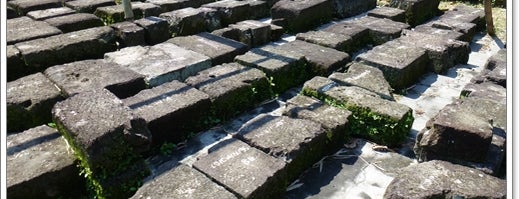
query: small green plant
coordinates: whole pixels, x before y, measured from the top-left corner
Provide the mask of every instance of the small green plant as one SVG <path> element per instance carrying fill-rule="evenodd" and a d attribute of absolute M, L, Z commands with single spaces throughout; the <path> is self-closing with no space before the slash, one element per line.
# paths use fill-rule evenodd
<path fill-rule="evenodd" d="M 177 146 L 176 144 L 168 142 L 166 142 L 162 144 L 160 148 L 160 153 L 163 155 L 170 155 Z"/>
<path fill-rule="evenodd" d="M 57 127 L 55 123 L 51 122 L 52 123 L 49 123 L 46 125 L 52 128 L 57 129 Z"/>

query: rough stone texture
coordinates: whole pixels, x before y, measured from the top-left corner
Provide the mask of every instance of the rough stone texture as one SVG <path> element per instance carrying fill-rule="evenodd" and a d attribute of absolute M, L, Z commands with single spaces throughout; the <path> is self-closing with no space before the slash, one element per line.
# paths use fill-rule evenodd
<path fill-rule="evenodd" d="M 478 76 L 474 77 L 471 81 L 473 83 L 492 82 L 506 88 L 507 75 L 506 49 L 501 49 L 495 54 L 490 57 L 487 61 L 485 65 L 485 69 Z"/>
<path fill-rule="evenodd" d="M 390 7 L 398 8 L 405 10 L 406 22 L 413 27 L 422 23 L 434 17 L 439 12 L 438 8 L 440 0 L 391 0 Z"/>
<path fill-rule="evenodd" d="M 319 31 L 308 31 L 310 32 L 300 33 L 296 34 L 296 39 L 316 44 L 326 47 L 332 48 L 344 52 L 351 53 L 355 50 L 352 48 L 353 40 L 351 36 L 335 33 L 331 32 Z"/>
<path fill-rule="evenodd" d="M 299 40 L 294 40 L 296 41 L 289 42 L 283 45 L 279 46 L 279 49 L 289 52 L 299 53 L 304 55 L 310 65 L 311 74 L 314 75 L 326 76 L 343 67 L 351 60 L 350 56 L 346 53 L 338 51 L 334 49 L 329 48 Z"/>
<path fill-rule="evenodd" d="M 484 67 L 486 69 L 493 70 L 497 68 L 505 68 L 506 70 L 507 60 L 507 50 L 505 49 L 500 49 L 497 53 L 491 56 L 487 61 Z"/>
<path fill-rule="evenodd" d="M 405 198 L 423 199 L 428 198 L 490 198 L 495 199 L 502 198 L 506 198 L 506 181 L 492 176 L 487 175 L 482 172 L 458 165 L 443 161 L 432 161 L 409 166 L 403 169 L 401 173 L 397 175 L 386 190 L 384 198 L 388 199 Z"/>
<path fill-rule="evenodd" d="M 371 43 L 370 37 L 369 34 L 369 29 L 363 26 L 359 26 L 358 23 L 356 24 L 352 21 L 346 21 L 348 22 L 343 22 L 331 25 L 323 29 L 322 30 L 322 31 L 345 35 L 351 37 L 351 43 L 347 43 L 350 47 L 345 51 L 351 53 L 356 51 L 366 46 L 367 43 Z"/>
<path fill-rule="evenodd" d="M 457 5 L 456 7 L 451 10 L 448 11 L 439 18 L 442 19 L 452 19 L 468 23 L 472 23 L 476 24 L 478 31 L 486 29 L 485 14 L 483 8 L 475 8 L 464 5 Z"/>
<path fill-rule="evenodd" d="M 483 82 L 485 83 L 476 84 L 470 83 L 472 84 L 467 84 L 462 90 L 460 96 L 463 97 L 474 97 L 483 98 L 495 101 L 502 104 L 506 104 L 506 88 L 490 82 Z"/>
<path fill-rule="evenodd" d="M 272 6 L 271 11 L 272 23 L 276 25 L 282 26 L 285 30 L 289 32 L 294 33 L 311 30 L 321 24 L 327 23 L 332 20 L 333 9 L 331 1 L 321 0 L 280 0 Z"/>
<path fill-rule="evenodd" d="M 94 89 L 106 88 L 120 98 L 125 98 L 135 94 L 146 87 L 144 77 L 129 69 L 101 59 L 96 60 L 87 60 L 74 62 L 62 65 L 53 66 L 45 70 L 44 74 L 59 87 L 62 93 L 67 96 L 71 96 L 83 92 Z"/>
<path fill-rule="evenodd" d="M 7 82 L 12 81 L 24 76 L 25 76 L 31 73 L 29 69 L 25 64 L 21 57 L 20 51 L 13 45 L 9 45 L 7 46 L 6 47 L 6 62 Z"/>
<path fill-rule="evenodd" d="M 164 198 L 177 199 L 194 198 L 208 198 L 231 199 L 235 199 L 236 197 L 224 188 L 213 182 L 206 176 L 195 169 L 181 164 L 164 174 L 146 183 L 141 187 L 139 189 L 131 199 Z"/>
<path fill-rule="evenodd" d="M 22 131 L 32 127 L 51 122 L 51 110 L 55 103 L 63 99 L 55 85 L 41 73 L 37 73 L 32 75 L 26 76 L 11 82 L 7 83 L 6 97 L 7 111 L 7 131 L 11 132 Z"/>
<path fill-rule="evenodd" d="M 237 55 L 244 54 L 247 50 L 247 46 L 241 43 L 205 32 L 196 35 L 181 37 L 175 37 L 167 41 L 183 48 L 188 49 L 207 56 L 211 58 L 212 65 L 217 65 L 225 63 L 232 62 Z"/>
<path fill-rule="evenodd" d="M 377 5 L 377 1 L 375 0 L 332 0 L 332 4 L 334 11 L 334 16 L 340 18 L 345 18 L 354 16 L 368 11 L 369 10 L 374 9 Z"/>
<path fill-rule="evenodd" d="M 339 73 L 339 72 L 331 74 L 328 78 L 334 81 L 341 85 L 348 86 L 355 86 L 363 88 L 369 90 L 378 94 L 382 98 L 394 101 L 392 94 L 393 90 L 389 84 L 385 79 L 383 74 L 381 70 L 377 68 L 364 64 L 355 62 L 349 66 L 347 72 L 343 73 Z"/>
<path fill-rule="evenodd" d="M 72 197 L 80 188 L 84 186 L 84 179 L 78 174 L 79 172 L 75 162 L 76 158 L 71 154 L 64 138 L 59 134 L 57 130 L 46 126 L 39 126 L 20 133 L 7 136 L 6 166 L 7 170 L 6 182 L 7 188 L 7 197 L 12 198 L 54 198 L 60 196 L 65 196 Z"/>
<path fill-rule="evenodd" d="M 375 45 L 379 45 L 396 38 L 400 37 L 402 30 L 410 28 L 410 26 L 404 23 L 400 22 L 393 21 L 389 19 L 380 19 L 368 16 L 364 19 L 358 20 L 362 23 L 358 25 L 364 26 L 369 29 L 369 33 L 372 41 Z"/>
<path fill-rule="evenodd" d="M 424 49 L 395 40 L 394 40 L 375 47 L 371 50 L 365 53 L 363 53 L 357 56 L 356 60 L 363 63 L 377 67 L 384 73 L 384 76 L 393 89 L 398 90 L 406 88 L 416 83 L 419 78 L 426 73 L 427 67 L 427 63 L 429 60 Z"/>
<path fill-rule="evenodd" d="M 245 20 L 235 24 L 231 24 L 229 27 L 234 29 L 238 29 L 240 33 L 237 40 L 251 47 L 257 47 L 265 44 L 271 41 L 271 26 L 268 24 L 253 20 Z"/>
<path fill-rule="evenodd" d="M 148 0 L 144 1 L 147 3 L 151 3 L 157 5 L 161 7 L 162 13 L 172 11 L 189 7 L 196 8 L 208 3 L 214 2 L 214 0 Z"/>
<path fill-rule="evenodd" d="M 117 23 L 110 25 L 115 31 L 119 48 L 130 47 L 128 46 L 146 45 L 145 38 L 145 32 L 144 28 L 141 27 L 134 23 L 128 22 L 119 22 L 121 23 Z"/>
<path fill-rule="evenodd" d="M 21 42 L 35 39 L 48 37 L 54 35 L 63 33 L 57 28 L 52 26 L 47 23 L 41 21 L 37 21 L 32 19 L 24 16 L 22 17 L 6 20 L 6 37 L 7 45 L 9 45 Z"/>
<path fill-rule="evenodd" d="M 170 32 L 175 36 L 183 36 L 195 34 L 206 31 L 210 32 L 217 29 L 221 27 L 221 20 L 218 14 L 217 10 L 209 8 L 193 8 L 189 7 L 187 8 L 181 9 L 169 12 L 163 13 L 158 16 L 161 18 L 166 19 L 169 24 Z"/>
<path fill-rule="evenodd" d="M 261 102 L 270 98 L 271 93 L 270 86 L 266 75 L 260 70 L 243 66 L 237 63 L 230 63 L 213 67 L 200 72 L 198 74 L 187 79 L 186 83 L 208 94 L 211 99 L 215 116 L 225 120 L 247 109 L 252 107 Z"/>
<path fill-rule="evenodd" d="M 76 31 L 84 29 L 86 29 L 104 25 L 100 18 L 92 14 L 86 13 L 79 13 L 75 14 L 72 14 L 64 16 L 54 17 L 49 19 L 43 20 L 46 22 L 51 25 L 56 27 L 62 31 L 64 33 Z"/>
<path fill-rule="evenodd" d="M 137 20 L 135 20 L 134 23 L 142 27 L 145 31 L 145 35 L 144 35 L 146 43 L 150 45 L 154 45 L 165 41 L 171 37 L 171 35 L 169 32 L 169 26 L 168 22 L 164 19 L 157 17 L 152 16 L 144 18 Z"/>
<path fill-rule="evenodd" d="M 113 0 L 71 0 L 73 1 L 68 1 L 64 2 L 64 5 L 73 9 L 77 11 L 77 12 L 86 13 L 94 13 L 97 8 L 100 7 L 110 6 L 115 5 L 115 1 Z"/>
<path fill-rule="evenodd" d="M 30 67 L 37 71 L 40 71 L 50 66 L 60 64 L 87 59 L 102 58 L 103 54 L 115 50 L 115 35 L 113 29 L 109 27 L 97 27 L 64 34 L 18 43 L 15 45 L 20 51 L 23 58 L 28 65 Z"/>
<path fill-rule="evenodd" d="M 193 75 L 200 71 L 211 67 L 211 62 L 209 57 L 203 55 L 180 47 L 170 43 L 163 43 L 152 46 L 140 46 L 128 47 L 116 52 L 106 53 L 104 58 L 110 61 L 129 68 L 134 71 L 145 76 L 147 83 L 152 87 L 174 80 L 184 80 L 188 77 Z"/>
<path fill-rule="evenodd" d="M 27 13 L 27 16 L 35 20 L 45 20 L 53 17 L 57 17 L 67 15 L 76 13 L 74 12 L 76 11 L 72 9 L 67 7 L 62 7 L 58 8 L 51 8 L 49 9 L 32 11 Z"/>
<path fill-rule="evenodd" d="M 370 16 L 380 18 L 386 18 L 392 20 L 392 21 L 403 22 L 405 23 L 405 11 L 397 8 L 387 7 L 383 6 L 385 7 L 378 7 L 371 10 L 367 13 L 367 16 Z"/>
<path fill-rule="evenodd" d="M 16 11 L 20 16 L 25 15 L 29 12 L 31 11 L 38 10 L 42 10 L 50 8 L 54 8 L 61 7 L 62 1 L 60 0 L 41 0 L 37 1 L 29 0 L 14 0 L 10 1 L 7 1 L 7 5 L 12 8 L 16 10 Z"/>
<path fill-rule="evenodd" d="M 275 198 L 279 197 L 284 193 L 287 182 L 284 174 L 285 162 L 270 156 L 236 139 L 231 139 L 220 143 L 210 149 L 208 155 L 200 157 L 192 166 L 209 176 L 216 181 L 235 193 L 240 197 L 247 198 L 254 198 L 258 197 L 265 198 Z"/>
<path fill-rule="evenodd" d="M 267 1 L 259 0 L 245 0 L 249 5 L 250 7 L 248 15 L 250 16 L 249 19 L 259 19 L 266 18 L 270 17 L 270 6 L 269 6 Z"/>
<path fill-rule="evenodd" d="M 243 65 L 257 68 L 265 72 L 274 84 L 273 88 L 274 92 L 280 93 L 292 87 L 294 87 L 306 81 L 309 77 L 309 70 L 307 66 L 307 61 L 304 55 L 300 54 L 301 53 L 290 52 L 271 46 L 264 46 L 264 47 L 252 49 L 245 54 L 236 57 L 235 61 Z"/>
<path fill-rule="evenodd" d="M 173 81 L 156 87 L 142 91 L 134 96 L 124 99 L 124 103 L 133 110 L 134 113 L 146 121 L 150 130 L 153 135 L 153 139 L 154 145 L 160 144 L 165 141 L 179 142 L 184 140 L 190 131 L 195 132 L 201 128 L 200 123 L 208 115 L 210 103 L 209 96 L 202 92 L 183 83 L 177 81 Z"/>
<path fill-rule="evenodd" d="M 302 93 L 305 95 L 318 98 L 324 98 L 324 93 L 334 87 L 339 86 L 338 84 L 330 79 L 324 77 L 318 76 L 316 76 L 309 80 L 304 83 Z"/>
<path fill-rule="evenodd" d="M 448 19 L 439 19 L 431 21 L 423 25 L 428 26 L 432 26 L 430 27 L 441 29 L 454 31 L 462 33 L 460 40 L 470 42 L 473 38 L 477 31 L 477 27 L 476 24 L 459 21 L 455 19 L 450 19 L 446 18 Z"/>
<path fill-rule="evenodd" d="M 495 128 L 499 128 L 506 132 L 506 127 L 507 122 L 506 117 L 506 103 L 502 103 L 502 101 L 496 101 L 491 99 L 480 97 L 475 97 L 471 96 L 465 98 L 461 101 L 460 108 L 465 110 L 471 113 L 475 116 L 480 117 L 487 121 L 491 121 L 491 125 Z"/>
<path fill-rule="evenodd" d="M 202 7 L 211 8 L 216 10 L 221 17 L 221 25 L 224 26 L 245 20 L 250 19 L 250 15 L 253 11 L 251 12 L 249 3 L 247 1 L 229 0 L 218 1 L 202 5 Z"/>
<path fill-rule="evenodd" d="M 111 24 L 125 21 L 124 8 L 120 5 L 114 5 L 110 6 L 98 7 L 94 13 L 97 16 L 103 20 L 107 24 Z M 132 10 L 134 14 L 134 19 L 138 19 L 151 16 L 157 16 L 162 12 L 159 6 L 149 3 L 144 3 L 137 1 L 132 2 Z"/>
<path fill-rule="evenodd" d="M 417 32 L 425 33 L 431 35 L 439 36 L 445 39 L 460 40 L 460 41 L 471 42 L 468 37 L 464 37 L 464 34 L 460 32 L 452 30 L 441 29 L 432 27 L 432 24 L 428 23 L 430 24 L 425 24 L 414 27 L 413 30 Z"/>

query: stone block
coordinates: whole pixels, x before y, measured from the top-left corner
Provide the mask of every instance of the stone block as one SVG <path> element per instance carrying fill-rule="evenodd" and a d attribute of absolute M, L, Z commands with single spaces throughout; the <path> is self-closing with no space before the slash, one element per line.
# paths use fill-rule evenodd
<path fill-rule="evenodd" d="M 218 1 L 202 5 L 202 7 L 210 8 L 216 10 L 221 17 L 221 25 L 224 27 L 237 22 L 245 20 L 250 19 L 250 14 L 251 12 L 249 3 L 247 1 L 229 0 Z"/>
<path fill-rule="evenodd" d="M 70 8 L 66 7 L 61 7 L 57 8 L 51 8 L 49 9 L 32 11 L 27 13 L 27 16 L 35 20 L 45 20 L 50 18 L 64 16 L 64 15 L 68 15 L 76 13 L 76 11 Z"/>
<path fill-rule="evenodd" d="M 270 9 L 271 7 L 269 6 L 267 1 L 259 0 L 245 0 L 249 5 L 250 6 L 249 19 L 259 19 L 266 18 L 270 17 Z"/>
<path fill-rule="evenodd" d="M 63 100 L 59 89 L 46 77 L 41 73 L 38 73 L 26 76 L 11 82 L 7 83 L 6 97 L 7 111 L 7 131 L 12 132 L 18 132 L 40 125 L 48 123 L 52 121 L 51 110 L 56 102 Z"/>
<path fill-rule="evenodd" d="M 146 81 L 149 86 L 154 87 L 173 80 L 177 80 L 182 81 L 200 71 L 211 67 L 211 61 L 209 57 L 180 47 L 166 42 L 152 46 L 137 46 L 124 48 L 118 51 L 105 54 L 105 59 L 123 66 L 127 67 L 140 74 L 145 76 Z"/>
<path fill-rule="evenodd" d="M 477 31 L 477 27 L 476 24 L 459 21 L 455 19 L 449 19 L 445 18 L 447 19 L 439 19 L 431 21 L 423 25 L 431 26 L 434 28 L 456 31 L 462 33 L 460 40 L 470 42 L 473 38 Z"/>
<path fill-rule="evenodd" d="M 321 0 L 280 0 L 272 6 L 271 11 L 272 23 L 276 25 L 282 26 L 287 32 L 294 33 L 310 30 L 317 27 L 317 26 L 331 21 L 333 12 L 333 7 L 331 1 Z"/>
<path fill-rule="evenodd" d="M 210 57 L 213 65 L 217 65 L 225 63 L 232 62 L 237 55 L 244 54 L 247 50 L 247 46 L 239 42 L 218 36 L 205 32 L 190 36 L 175 37 L 167 41 L 180 47 L 191 50 L 204 55 Z"/>
<path fill-rule="evenodd" d="M 502 101 L 496 101 L 488 98 L 480 97 L 466 97 L 461 100 L 459 104 L 460 108 L 474 115 L 482 118 L 487 121 L 490 121 L 493 128 L 497 128 L 501 129 L 505 134 L 507 131 L 506 108 L 506 104 L 502 103 Z"/>
<path fill-rule="evenodd" d="M 430 24 L 425 24 L 414 27 L 413 30 L 417 32 L 425 33 L 431 35 L 442 37 L 444 39 L 460 40 L 461 41 L 470 42 L 470 40 L 468 40 L 468 37 L 464 37 L 464 34 L 460 32 L 452 30 L 441 29 L 432 27 L 432 24 L 428 23 Z"/>
<path fill-rule="evenodd" d="M 159 17 L 167 20 L 169 24 L 170 32 L 173 36 L 183 36 L 195 34 L 202 32 L 208 31 L 209 32 L 217 29 L 221 27 L 221 20 L 218 14 L 217 10 L 209 8 L 193 8 L 189 7 L 185 8 L 160 14 Z"/>
<path fill-rule="evenodd" d="M 150 16 L 151 17 L 146 17 L 141 19 L 135 20 L 134 23 L 140 26 L 145 29 L 145 33 L 144 35 L 146 43 L 150 45 L 154 45 L 165 41 L 170 38 L 171 38 L 171 35 L 169 31 L 169 26 L 168 22 L 164 19 L 158 17 Z"/>
<path fill-rule="evenodd" d="M 77 12 L 86 13 L 94 13 L 98 7 L 112 6 L 116 4 L 114 0 L 72 0 L 70 1 L 66 1 L 65 0 L 64 5 L 77 11 Z"/>
<path fill-rule="evenodd" d="M 225 120 L 230 118 L 235 115 L 255 106 L 257 104 L 272 97 L 269 83 L 266 75 L 260 70 L 243 66 L 237 63 L 230 63 L 213 67 L 200 72 L 198 74 L 187 79 L 186 83 L 208 94 L 212 102 L 212 108 L 214 113 L 214 117 Z"/>
<path fill-rule="evenodd" d="M 131 198 L 134 199 L 159 198 L 181 199 L 188 198 L 210 198 L 229 199 L 233 199 L 237 198 L 233 194 L 214 182 L 203 174 L 193 168 L 181 164 L 171 170 L 144 184 Z"/>
<path fill-rule="evenodd" d="M 315 44 L 299 40 L 296 40 L 277 47 L 280 49 L 288 52 L 292 52 L 296 53 L 303 54 L 307 60 L 311 71 L 311 75 L 327 76 L 335 71 L 341 69 L 351 60 L 350 56 L 346 53 L 330 48 L 325 47 Z"/>
<path fill-rule="evenodd" d="M 195 8 L 197 8 L 205 4 L 210 3 L 215 1 L 213 0 L 147 0 L 144 2 L 149 3 L 151 3 L 157 5 L 162 8 L 161 9 L 161 13 L 168 12 L 181 9 L 190 7 Z"/>
<path fill-rule="evenodd" d="M 98 7 L 94 13 L 97 16 L 103 20 L 107 24 L 111 24 L 125 21 L 124 10 L 123 6 L 119 5 L 113 5 L 111 6 Z M 134 14 L 134 19 L 138 19 L 146 17 L 154 16 L 158 16 L 161 12 L 161 8 L 159 6 L 149 3 L 143 3 L 138 1 L 136 2 L 132 2 L 132 10 Z"/>
<path fill-rule="evenodd" d="M 13 1 L 8 1 L 6 4 L 10 7 L 16 10 L 17 14 L 21 16 L 26 15 L 28 12 L 38 10 L 44 10 L 50 8 L 54 8 L 61 7 L 62 5 L 62 1 L 60 0 L 42 0 L 38 1 L 28 0 L 11 0 Z"/>
<path fill-rule="evenodd" d="M 137 116 L 114 95 L 104 88 L 80 93 L 56 104 L 52 110 L 53 119 L 60 133 L 66 138 L 68 143 L 80 161 L 80 165 L 84 171 L 89 185 L 93 187 L 97 197 L 126 198 L 132 195 L 132 191 L 127 188 L 139 185 L 144 177 L 149 174 L 149 170 L 139 154 L 148 151 L 151 143 L 151 134 L 148 129 L 145 120 Z"/>
<path fill-rule="evenodd" d="M 55 129 L 42 125 L 25 131 L 21 133 L 10 135 L 6 137 L 7 150 L 6 165 L 7 174 L 6 178 L 7 194 L 8 198 L 25 198 L 29 197 L 42 198 L 69 197 L 73 197 L 84 188 L 84 180 L 82 176 L 78 175 L 79 171 L 76 165 L 76 159 L 69 151 L 66 141 Z"/>
<path fill-rule="evenodd" d="M 404 10 L 405 10 L 406 22 L 413 27 L 417 25 L 421 24 L 436 16 L 439 11 L 438 7 L 440 0 L 390 0 L 390 7 L 398 8 Z"/>
<path fill-rule="evenodd" d="M 386 18 L 392 20 L 392 21 L 401 22 L 405 23 L 405 11 L 401 9 L 391 7 L 387 7 L 383 6 L 385 7 L 378 7 L 368 11 L 367 16 L 370 16 L 380 18 Z"/>
<path fill-rule="evenodd" d="M 332 3 L 334 11 L 334 16 L 338 18 L 345 18 L 354 16 L 368 11 L 377 7 L 377 0 L 332 0 Z"/>
<path fill-rule="evenodd" d="M 284 169 L 286 165 L 284 161 L 275 158 L 268 155 L 263 152 L 235 139 L 230 139 L 216 145 L 209 149 L 209 154 L 201 157 L 192 165 L 197 169 L 209 176 L 216 181 L 242 198 L 275 198 L 280 197 L 285 191 L 286 184 L 288 183 L 285 177 Z"/>
<path fill-rule="evenodd" d="M 257 47 L 266 44 L 271 41 L 271 27 L 269 24 L 254 20 L 245 20 L 235 24 L 231 24 L 229 27 L 234 29 L 238 29 L 240 33 L 239 40 L 237 40 L 251 47 Z"/>
<path fill-rule="evenodd" d="M 486 27 L 485 14 L 483 8 L 477 8 L 464 5 L 460 4 L 440 16 L 440 19 L 447 19 L 447 18 L 456 20 L 468 23 L 472 23 L 476 24 L 478 31 L 484 30 Z"/>
<path fill-rule="evenodd" d="M 49 19 L 43 20 L 46 22 L 51 25 L 56 27 L 62 31 L 64 33 L 66 33 L 95 27 L 102 26 L 104 25 L 100 18 L 92 14 L 88 13 L 79 13 L 75 14 L 72 14 L 64 16 L 54 17 Z"/>
<path fill-rule="evenodd" d="M 37 21 L 32 19 L 24 16 L 22 17 L 6 20 L 6 39 L 7 45 L 9 45 L 25 41 L 48 37 L 53 35 L 57 35 L 63 33 L 57 28 L 52 26 L 47 23 L 41 21 Z"/>
<path fill-rule="evenodd" d="M 329 32 L 337 34 L 345 35 L 351 37 L 351 43 L 347 41 L 346 41 L 349 46 L 346 50 L 346 52 L 352 53 L 365 47 L 368 43 L 372 43 L 370 37 L 369 33 L 369 29 L 363 26 L 358 25 L 358 23 L 356 24 L 351 21 L 346 21 L 348 22 L 342 22 L 335 24 L 329 26 L 323 29 L 322 30 L 322 31 Z"/>
<path fill-rule="evenodd" d="M 7 78 L 7 82 L 16 80 L 17 79 L 23 77 L 32 73 L 29 69 L 25 64 L 21 57 L 21 54 L 19 50 L 13 45 L 9 45 L 7 46 L 6 47 L 6 66 Z"/>
<path fill-rule="evenodd" d="M 395 101 L 392 94 L 393 90 L 387 81 L 385 80 L 383 72 L 379 69 L 362 63 L 355 62 L 348 66 L 347 72 L 343 73 L 337 72 L 330 75 L 328 78 L 336 82 L 340 85 L 347 86 L 355 86 L 369 90 L 376 93 L 381 97 L 385 99 Z"/>
<path fill-rule="evenodd" d="M 506 104 L 506 88 L 503 87 L 499 85 L 491 83 L 492 82 L 485 82 L 478 84 L 470 83 L 465 86 L 462 90 L 460 96 L 461 98 L 468 97 L 472 97 L 483 98 L 495 101 L 502 104 Z"/>
<path fill-rule="evenodd" d="M 375 47 L 371 50 L 357 56 L 356 61 L 357 61 L 379 68 L 384 74 L 384 76 L 393 89 L 400 90 L 408 87 L 416 83 L 420 77 L 426 73 L 428 66 L 429 59 L 428 58 L 425 50 L 418 47 L 401 42 L 397 40 L 393 40 L 381 45 Z"/>
<path fill-rule="evenodd" d="M 144 77 L 129 69 L 106 61 L 102 59 L 96 60 L 88 60 L 73 62 L 62 65 L 57 65 L 46 69 L 44 73 L 51 81 L 55 83 L 62 93 L 67 96 L 72 96 L 79 93 L 94 89 L 99 89 L 104 88 L 115 94 L 118 98 L 125 98 L 133 95 L 137 93 L 141 90 L 145 89 L 146 85 L 144 79 Z"/>
<path fill-rule="evenodd" d="M 296 34 L 296 39 L 319 45 L 326 47 L 332 48 L 343 52 L 352 53 L 353 51 L 352 46 L 353 40 L 350 36 L 331 32 L 319 31 L 308 31 L 310 32 L 300 33 Z"/>
<path fill-rule="evenodd" d="M 369 16 L 365 18 L 372 22 L 370 22 L 359 24 L 368 28 L 371 39 L 374 45 L 380 45 L 386 42 L 394 39 L 399 37 L 404 29 L 408 29 L 410 26 L 404 23 L 400 22 L 396 22 L 389 19 L 379 19 Z M 360 20 L 363 21 L 365 20 Z"/>
<path fill-rule="evenodd" d="M 132 46 L 142 45 L 146 45 L 145 36 L 145 29 L 136 24 L 129 22 L 121 22 L 110 25 L 114 30 L 117 37 L 118 47 L 121 48 Z"/>
<path fill-rule="evenodd" d="M 283 35 L 285 32 L 284 28 L 283 27 L 272 24 L 270 24 L 271 32 L 271 41 L 276 41 L 280 40 Z"/>
<path fill-rule="evenodd" d="M 131 97 L 124 99 L 124 104 L 131 108 L 134 113 L 145 120 L 153 136 L 153 141 L 155 146 L 159 146 L 165 141 L 175 142 L 176 143 L 185 140 L 189 132 L 196 132 L 202 129 L 201 122 L 208 116 L 210 108 L 210 100 L 208 95 L 192 87 L 178 81 L 172 81 L 153 88 L 144 90 Z"/>
<path fill-rule="evenodd" d="M 257 68 L 266 73 L 270 80 L 274 84 L 273 88 L 274 92 L 279 93 L 283 92 L 302 83 L 308 79 L 310 75 L 305 56 L 299 53 L 292 52 L 288 52 L 279 48 L 268 46 L 264 46 L 264 47 L 252 49 L 245 54 L 236 57 L 235 61 L 246 66 Z"/>
<path fill-rule="evenodd" d="M 115 51 L 116 47 L 115 42 L 115 34 L 113 29 L 109 27 L 98 27 L 77 31 L 34 40 L 18 43 L 15 45 L 20 51 L 23 59 L 28 66 L 37 71 L 41 71 L 50 66 L 76 61 L 88 59 L 102 58 L 105 52 Z"/>
<path fill-rule="evenodd" d="M 487 69 L 483 70 L 480 74 L 472 79 L 471 78 L 471 83 L 474 83 L 479 84 L 485 82 L 491 82 L 501 86 L 506 89 L 506 83 L 507 79 L 506 72 L 506 63 L 505 65 L 501 64 L 499 64 L 492 70 Z"/>
<path fill-rule="evenodd" d="M 497 68 L 505 68 L 506 70 L 507 60 L 507 50 L 505 49 L 500 49 L 498 52 L 490 57 L 485 64 L 484 68 L 487 69 L 491 70 L 495 70 Z"/>

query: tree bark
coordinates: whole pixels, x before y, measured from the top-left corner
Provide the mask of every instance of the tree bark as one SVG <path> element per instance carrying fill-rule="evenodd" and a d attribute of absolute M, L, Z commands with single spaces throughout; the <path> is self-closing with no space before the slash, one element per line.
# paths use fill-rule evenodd
<path fill-rule="evenodd" d="M 495 36 L 495 34 L 493 22 L 492 11 L 492 7 L 491 2 L 493 0 L 484 0 L 485 19 L 486 21 L 487 33 L 491 36 Z"/>
<path fill-rule="evenodd" d="M 133 20 L 134 17 L 132 8 L 131 4 L 131 0 L 122 0 L 122 2 L 124 10 L 125 19 L 128 20 Z"/>

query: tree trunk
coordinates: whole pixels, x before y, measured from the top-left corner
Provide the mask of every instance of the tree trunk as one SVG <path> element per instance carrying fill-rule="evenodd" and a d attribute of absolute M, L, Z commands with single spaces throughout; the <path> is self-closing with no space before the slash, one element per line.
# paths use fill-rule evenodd
<path fill-rule="evenodd" d="M 125 19 L 128 20 L 132 20 L 134 17 L 132 8 L 131 4 L 131 0 L 122 0 L 123 7 L 124 9 Z"/>
<path fill-rule="evenodd" d="M 487 28 L 487 33 L 491 36 L 495 36 L 494 26 L 493 23 L 492 11 L 492 7 L 491 2 L 493 0 L 484 0 L 484 4 L 485 16 Z"/>

